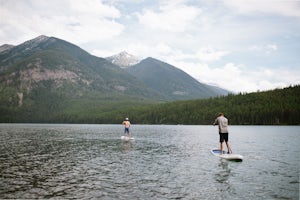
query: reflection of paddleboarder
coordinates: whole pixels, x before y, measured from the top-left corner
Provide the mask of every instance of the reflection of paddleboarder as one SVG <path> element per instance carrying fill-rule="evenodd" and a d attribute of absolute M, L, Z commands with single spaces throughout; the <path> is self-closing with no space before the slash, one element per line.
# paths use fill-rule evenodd
<path fill-rule="evenodd" d="M 223 152 L 223 147 L 222 143 L 225 141 L 227 148 L 228 154 L 232 152 L 231 151 L 228 141 L 228 120 L 224 115 L 223 113 L 219 113 L 218 116 L 214 122 L 213 125 L 215 125 L 217 124 L 219 128 L 220 142 L 220 154 L 224 153 Z"/>
<path fill-rule="evenodd" d="M 126 135 L 126 134 L 131 137 L 131 135 L 129 129 L 131 124 L 130 123 L 129 119 L 127 118 L 126 117 L 122 124 L 125 126 L 124 135 Z"/>

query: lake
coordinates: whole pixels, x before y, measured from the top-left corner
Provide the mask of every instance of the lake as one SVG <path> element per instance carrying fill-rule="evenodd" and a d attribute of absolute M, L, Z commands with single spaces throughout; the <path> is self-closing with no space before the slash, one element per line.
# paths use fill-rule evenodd
<path fill-rule="evenodd" d="M 234 162 L 223 160 L 211 154 L 210 149 L 219 147 L 217 126 L 151 125 L 132 125 L 131 131 L 135 137 L 135 141 L 123 142 L 119 139 L 123 131 L 122 125 L 86 125 L 64 124 L 0 124 L 0 199 L 8 198 L 13 199 L 17 198 L 78 199 L 294 199 L 299 200 L 300 138 L 300 126 L 229 126 L 229 141 L 233 152 L 244 156 L 243 162 Z"/>

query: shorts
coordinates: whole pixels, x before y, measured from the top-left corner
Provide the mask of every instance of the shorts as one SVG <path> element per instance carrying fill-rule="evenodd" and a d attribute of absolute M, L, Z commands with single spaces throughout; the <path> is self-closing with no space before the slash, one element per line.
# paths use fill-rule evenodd
<path fill-rule="evenodd" d="M 227 144 L 228 140 L 228 133 L 219 133 L 220 137 L 220 143 L 223 143 L 225 141 Z"/>

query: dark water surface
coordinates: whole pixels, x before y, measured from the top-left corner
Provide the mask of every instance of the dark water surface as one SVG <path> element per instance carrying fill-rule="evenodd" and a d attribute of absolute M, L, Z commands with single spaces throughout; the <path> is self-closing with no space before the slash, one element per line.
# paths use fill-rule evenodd
<path fill-rule="evenodd" d="M 231 126 L 229 137 L 233 152 L 244 155 L 244 162 L 231 162 L 222 160 L 209 153 L 210 149 L 219 146 L 218 141 L 217 127 L 209 126 L 196 126 L 132 125 L 132 131 L 136 140 L 129 142 L 121 142 L 120 137 L 124 128 L 120 125 L 78 125 L 36 124 L 0 124 L 0 199 L 11 198 L 31 199 L 36 198 L 59 199 L 218 199 L 299 199 L 300 137 L 300 126 Z"/>

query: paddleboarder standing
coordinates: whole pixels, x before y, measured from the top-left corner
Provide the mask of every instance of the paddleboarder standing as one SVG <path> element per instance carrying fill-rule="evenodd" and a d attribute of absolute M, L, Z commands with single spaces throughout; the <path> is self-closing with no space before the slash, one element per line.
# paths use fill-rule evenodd
<path fill-rule="evenodd" d="M 220 140 L 219 138 L 220 144 L 220 149 L 221 155 L 223 152 L 223 142 L 225 141 L 227 148 L 227 152 L 228 154 L 232 152 L 231 151 L 228 141 L 228 120 L 224 115 L 223 113 L 219 113 L 217 118 L 215 120 L 213 124 L 214 125 L 218 125 L 219 131 Z"/>
<path fill-rule="evenodd" d="M 124 134 L 125 136 L 127 132 L 127 135 L 131 137 L 131 135 L 129 129 L 131 124 L 130 123 L 129 118 L 125 118 L 125 119 L 122 123 L 124 126 L 125 128 L 124 132 Z"/>

